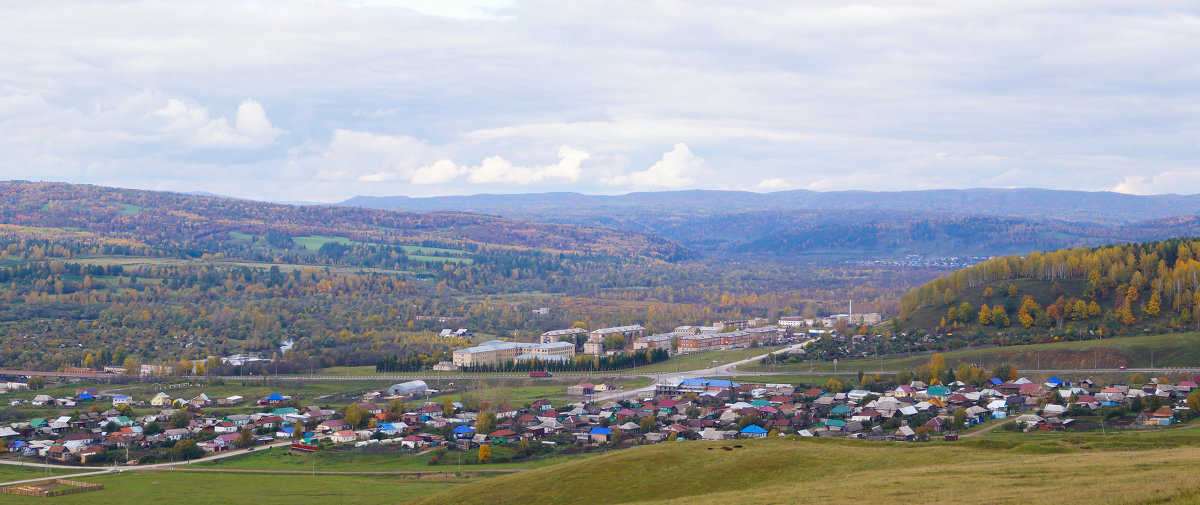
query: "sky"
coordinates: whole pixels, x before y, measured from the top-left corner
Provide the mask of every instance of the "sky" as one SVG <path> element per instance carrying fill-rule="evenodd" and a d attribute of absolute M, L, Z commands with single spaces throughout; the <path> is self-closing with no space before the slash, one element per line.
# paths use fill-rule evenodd
<path fill-rule="evenodd" d="M 1182 1 L 760 1 L 630 1 L 389 0 L 147 2 L 117 1 L 0 2 L 0 179 L 49 180 L 170 191 L 199 191 L 273 201 L 340 201 L 355 195 L 433 195 L 562 191 L 601 194 L 700 188 L 760 191 L 1039 187 L 1143 194 L 1200 192 L 1200 3 Z"/>

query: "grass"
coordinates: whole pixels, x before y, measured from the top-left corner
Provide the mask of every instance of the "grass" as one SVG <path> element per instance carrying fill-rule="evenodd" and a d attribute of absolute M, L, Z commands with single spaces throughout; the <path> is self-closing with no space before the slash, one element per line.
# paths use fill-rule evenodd
<path fill-rule="evenodd" d="M 1046 369 L 1081 369 L 1104 368 L 1114 369 L 1123 366 L 1133 368 L 1150 367 L 1152 362 L 1154 367 L 1200 367 L 1200 333 L 1183 333 L 1130 337 L 1116 337 L 1103 339 L 988 348 L 978 350 L 942 351 L 948 365 L 955 366 L 962 362 L 975 363 L 981 362 L 987 370 L 1003 364 L 1009 364 L 1025 370 Z M 886 372 L 913 369 L 928 362 L 929 354 L 908 357 L 885 359 L 881 365 Z M 839 371 L 878 371 L 881 366 L 879 359 L 841 360 L 837 367 Z M 775 364 L 776 371 L 808 371 L 811 366 L 807 363 Z M 739 368 L 745 371 L 771 371 L 773 366 L 754 363 Z M 817 372 L 832 371 L 834 367 L 831 362 L 817 362 L 812 365 L 812 370 Z"/>
<path fill-rule="evenodd" d="M 297 243 L 307 250 L 318 250 L 322 246 L 329 243 L 335 243 L 343 245 L 348 245 L 351 243 L 350 239 L 343 237 L 333 237 L 315 235 L 311 236 L 296 236 L 292 237 L 293 242 Z"/>
<path fill-rule="evenodd" d="M 476 481 L 478 478 L 461 478 L 417 479 L 403 476 L 317 475 L 271 475 L 230 473 L 146 471 L 80 478 L 81 481 L 101 483 L 106 487 L 102 490 L 57 497 L 49 501 L 42 498 L 4 495 L 3 502 L 7 505 L 46 504 L 126 505 L 132 503 L 156 503 L 167 501 L 175 505 L 207 505 L 215 503 L 252 503 L 258 505 L 322 505 L 332 503 L 371 505 L 391 504 Z"/>
<path fill-rule="evenodd" d="M 137 214 L 146 208 L 145 207 L 129 204 L 118 204 L 118 214 L 124 216 L 128 216 Z"/>
<path fill-rule="evenodd" d="M 686 371 L 702 369 L 726 364 L 765 354 L 786 347 L 784 346 L 766 346 L 760 347 L 730 350 L 726 351 L 714 351 L 692 354 L 673 356 L 666 361 L 635 368 L 627 371 L 635 373 L 670 373 L 680 371 Z"/>
<path fill-rule="evenodd" d="M 41 477 L 47 473 L 45 468 L 35 466 L 31 467 L 4 464 L 0 464 L 0 482 L 29 479 Z M 88 468 L 82 468 L 78 470 L 71 470 L 50 468 L 48 474 L 54 476 L 75 474 L 95 470 Z M 18 458 L 10 454 L 5 454 L 4 460 L 18 461 Z M 37 462 L 28 458 L 20 458 L 20 461 L 31 462 Z"/>
<path fill-rule="evenodd" d="M 979 442 L 912 444 L 890 444 L 855 441 L 787 438 L 736 442 L 744 448 L 725 451 L 719 448 L 735 442 L 689 442 L 640 447 L 588 459 L 495 478 L 415 499 L 410 504 L 488 503 L 493 504 L 605 504 L 636 503 L 659 504 L 726 503 L 945 503 L 948 499 L 957 503 L 1045 503 L 1050 495 L 1055 503 L 1070 504 L 1163 503 L 1199 503 L 1200 477 L 1192 471 L 1195 458 L 1200 457 L 1200 447 L 1137 450 L 1079 447 L 1054 453 L 1038 453 Z M 869 487 L 846 484 L 856 482 L 869 483 Z M 1064 482 L 1075 492 L 1064 492 Z"/>
<path fill-rule="evenodd" d="M 448 471 L 497 470 L 539 468 L 588 456 L 579 454 L 554 454 L 540 459 L 514 463 L 499 463 L 483 465 L 464 464 L 460 467 L 456 463 L 459 453 L 448 453 L 444 465 L 429 465 L 432 453 L 410 454 L 399 451 L 375 454 L 359 454 L 327 450 L 305 455 L 290 455 L 287 448 L 282 447 L 252 452 L 241 456 L 199 463 L 192 466 L 203 468 L 310 471 L 316 458 L 316 471 Z M 461 453 L 464 463 L 474 456 L 474 452 Z M 506 449 L 498 446 L 495 451 L 501 451 Z"/>

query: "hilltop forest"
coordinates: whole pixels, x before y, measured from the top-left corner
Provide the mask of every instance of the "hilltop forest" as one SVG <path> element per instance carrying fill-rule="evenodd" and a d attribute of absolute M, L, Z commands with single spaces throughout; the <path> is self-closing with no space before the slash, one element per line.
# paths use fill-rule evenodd
<path fill-rule="evenodd" d="M 1024 257 L 1014 255 L 991 259 L 937 278 L 905 294 L 899 304 L 901 324 L 944 331 L 973 330 L 996 341 L 996 334 L 1019 338 L 1063 339 L 1089 338 L 1148 331 L 1162 332 L 1185 327 L 1200 327 L 1200 239 L 1173 239 L 1164 241 L 1031 253 Z"/>

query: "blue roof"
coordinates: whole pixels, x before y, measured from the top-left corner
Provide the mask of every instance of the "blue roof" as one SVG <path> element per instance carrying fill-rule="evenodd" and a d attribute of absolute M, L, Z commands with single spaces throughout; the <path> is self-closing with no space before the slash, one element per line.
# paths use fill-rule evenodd
<path fill-rule="evenodd" d="M 686 379 L 681 382 L 681 385 L 686 386 L 695 386 L 719 388 L 735 388 L 741 385 L 728 380 L 718 379 L 709 379 L 697 378 L 695 379 Z"/>
<path fill-rule="evenodd" d="M 998 385 L 1003 384 L 1003 383 L 1004 382 L 997 378 L 991 378 L 989 382 L 994 385 Z"/>
<path fill-rule="evenodd" d="M 294 433 L 294 427 L 289 427 L 291 426 L 287 427 L 283 427 L 281 431 L 285 433 Z"/>
<path fill-rule="evenodd" d="M 756 425 L 749 425 L 740 431 L 740 433 L 753 434 L 765 434 L 769 432 L 765 429 Z"/>
<path fill-rule="evenodd" d="M 88 400 L 92 399 L 92 396 L 88 393 L 82 393 L 79 395 L 79 399 L 84 400 Z"/>
<path fill-rule="evenodd" d="M 113 398 L 116 399 L 130 399 L 130 397 L 125 395 L 114 395 Z"/>
<path fill-rule="evenodd" d="M 23 447 L 25 445 L 25 441 L 19 440 L 18 440 L 11 442 L 11 443 L 9 447 L 10 449 Z"/>
<path fill-rule="evenodd" d="M 613 431 L 609 428 L 601 427 L 593 427 L 589 432 L 590 434 L 597 435 L 611 435 Z"/>
<path fill-rule="evenodd" d="M 1051 377 L 1047 382 L 1047 383 L 1052 384 L 1062 384 L 1062 380 L 1057 377 Z"/>
<path fill-rule="evenodd" d="M 469 433 L 473 433 L 475 430 L 469 426 L 463 425 L 459 425 L 454 429 L 454 433 L 459 434 Z"/>
<path fill-rule="evenodd" d="M 280 394 L 276 393 L 271 395 L 267 398 L 267 400 L 272 401 L 279 401 L 283 400 L 283 398 Z"/>

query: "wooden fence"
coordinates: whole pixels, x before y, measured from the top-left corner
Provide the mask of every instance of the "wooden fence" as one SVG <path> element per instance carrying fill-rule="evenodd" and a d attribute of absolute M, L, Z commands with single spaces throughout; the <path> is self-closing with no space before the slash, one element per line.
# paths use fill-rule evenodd
<path fill-rule="evenodd" d="M 64 479 L 55 479 L 55 480 L 38 483 L 16 485 L 0 488 L 0 492 L 7 494 L 40 497 L 53 497 L 103 489 L 102 484 L 68 480 Z M 56 486 L 71 486 L 73 487 L 62 489 L 47 489 Z"/>

